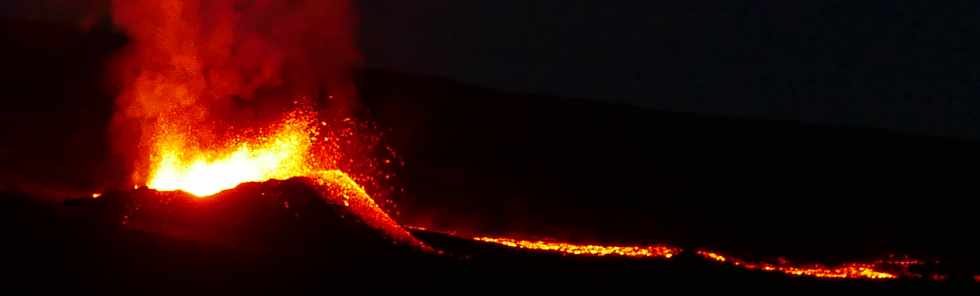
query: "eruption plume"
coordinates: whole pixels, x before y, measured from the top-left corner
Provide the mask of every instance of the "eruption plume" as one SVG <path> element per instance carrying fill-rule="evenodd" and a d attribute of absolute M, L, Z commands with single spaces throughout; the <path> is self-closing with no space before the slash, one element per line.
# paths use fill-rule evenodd
<path fill-rule="evenodd" d="M 133 182 L 162 191 L 185 191 L 202 199 L 243 183 L 300 177 L 314 179 L 311 185 L 320 187 L 324 200 L 345 206 L 375 228 L 381 230 L 396 240 L 427 249 L 399 225 L 369 196 L 364 184 L 373 185 L 374 158 L 370 152 L 378 137 L 358 133 L 360 126 L 349 117 L 356 94 L 349 73 L 359 60 L 352 34 L 351 3 L 346 0 L 313 0 L 291 1 L 267 0 L 118 0 L 112 2 L 113 21 L 130 37 L 130 43 L 114 64 L 120 90 L 114 122 L 118 151 L 132 161 Z"/>
<path fill-rule="evenodd" d="M 133 160 L 134 182 L 148 182 L 154 162 L 167 157 L 161 150 L 161 142 L 172 142 L 178 137 L 185 148 L 213 148 L 227 145 L 243 129 L 262 127 L 283 119 L 283 114 L 297 98 L 307 98 L 316 110 L 326 110 L 328 118 L 345 118 L 356 95 L 349 74 L 360 58 L 354 45 L 352 7 L 348 0 L 311 1 L 241 0 L 119 0 L 112 3 L 113 21 L 130 37 L 130 43 L 115 63 L 116 78 L 121 86 L 114 123 L 118 151 Z"/>

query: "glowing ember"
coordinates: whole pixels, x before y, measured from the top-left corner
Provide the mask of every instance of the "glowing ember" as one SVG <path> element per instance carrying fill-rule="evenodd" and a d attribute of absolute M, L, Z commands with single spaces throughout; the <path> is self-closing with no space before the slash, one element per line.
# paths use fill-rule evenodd
<path fill-rule="evenodd" d="M 554 252 L 559 253 L 573 255 L 580 255 L 603 256 L 611 255 L 633 257 L 657 257 L 669 259 L 681 251 L 679 248 L 661 245 L 643 246 L 610 246 L 583 244 L 573 244 L 561 242 L 536 241 L 522 240 L 508 238 L 476 237 L 473 240 L 492 243 L 515 248 Z"/>
<path fill-rule="evenodd" d="M 863 263 L 851 263 L 833 267 L 827 267 L 822 265 L 794 266 L 787 263 L 775 264 L 750 262 L 739 259 L 724 256 L 714 252 L 700 250 L 695 253 L 700 256 L 714 261 L 723 262 L 728 262 L 733 265 L 750 270 L 757 270 L 781 272 L 788 275 L 813 277 L 817 278 L 878 279 L 894 279 L 898 277 L 896 274 L 880 271 L 879 272 L 877 264 Z"/>
<path fill-rule="evenodd" d="M 101 197 L 102 193 L 92 193 L 91 196 L 93 199 Z"/>
<path fill-rule="evenodd" d="M 211 150 L 194 146 L 184 134 L 167 134 L 160 136 L 155 144 L 155 161 L 146 187 L 163 191 L 181 190 L 199 197 L 206 197 L 246 182 L 258 182 L 274 179 L 283 180 L 295 177 L 310 175 L 310 167 L 307 156 L 312 144 L 309 120 L 295 114 L 284 121 L 272 135 L 259 138 L 255 141 L 228 144 L 227 149 Z"/>

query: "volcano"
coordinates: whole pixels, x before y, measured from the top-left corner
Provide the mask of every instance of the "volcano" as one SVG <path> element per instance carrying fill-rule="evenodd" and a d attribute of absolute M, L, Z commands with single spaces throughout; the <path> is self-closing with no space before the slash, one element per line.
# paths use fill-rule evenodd
<path fill-rule="evenodd" d="M 973 208 L 960 197 L 978 194 L 968 171 L 979 165 L 976 141 L 933 137 L 882 130 L 672 112 L 572 98 L 534 95 L 490 89 L 448 79 L 360 66 L 344 12 L 315 10 L 324 1 L 205 1 L 119 1 L 113 20 L 87 31 L 25 22 L 3 47 L 11 105 L 5 109 L 0 174 L 0 252 L 6 269 L 15 275 L 3 279 L 35 289 L 81 288 L 117 292 L 178 290 L 257 293 L 287 289 L 335 293 L 341 288 L 437 286 L 456 292 L 490 287 L 531 285 L 559 292 L 600 286 L 600 290 L 744 284 L 753 286 L 889 288 L 977 284 L 979 272 Z M 326 33 L 302 20 L 314 17 L 337 27 Z M 53 43 L 28 43 L 34 37 Z"/>

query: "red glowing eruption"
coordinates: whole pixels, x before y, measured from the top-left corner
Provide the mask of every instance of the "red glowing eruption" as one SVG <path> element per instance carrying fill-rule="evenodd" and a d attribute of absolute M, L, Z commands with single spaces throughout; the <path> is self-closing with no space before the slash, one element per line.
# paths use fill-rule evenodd
<path fill-rule="evenodd" d="M 326 200 L 347 207 L 369 225 L 400 241 L 430 250 L 386 214 L 364 187 L 378 171 L 361 171 L 375 160 L 355 151 L 368 151 L 358 139 L 360 135 L 336 123 L 350 123 L 349 115 L 356 95 L 350 76 L 351 68 L 360 61 L 353 39 L 351 4 L 348 0 L 300 1 L 259 0 L 114 0 L 112 5 L 113 19 L 132 40 L 122 55 L 115 62 L 116 78 L 121 86 L 113 124 L 118 151 L 132 161 L 133 183 L 164 191 L 185 191 L 202 199 L 246 182 L 308 177 Z M 666 245 L 615 246 L 491 237 L 473 237 L 475 241 L 516 248 L 572 255 L 670 258 L 680 253 L 681 249 Z M 831 267 L 816 265 L 805 266 L 751 262 L 706 251 L 695 252 L 704 258 L 748 269 L 779 272 L 790 275 L 829 278 L 892 279 L 900 274 L 882 271 L 879 264 L 854 263 Z"/>
<path fill-rule="evenodd" d="M 304 1 L 252 0 L 115 0 L 112 5 L 113 19 L 130 37 L 130 43 L 115 64 L 121 88 L 114 124 L 119 151 L 132 160 L 134 182 L 161 191 L 182 191 L 204 198 L 245 183 L 308 177 L 324 192 L 325 199 L 348 207 L 366 222 L 400 240 L 424 247 L 389 217 L 368 194 L 364 186 L 351 175 L 374 175 L 374 157 L 360 151 L 368 151 L 367 135 L 358 134 L 348 114 L 356 94 L 350 78 L 351 68 L 360 60 L 353 39 L 351 4 L 348 0 Z"/>

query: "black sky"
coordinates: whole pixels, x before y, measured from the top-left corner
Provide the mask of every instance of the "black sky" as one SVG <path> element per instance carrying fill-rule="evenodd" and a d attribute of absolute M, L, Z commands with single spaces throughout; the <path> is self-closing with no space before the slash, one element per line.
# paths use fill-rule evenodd
<path fill-rule="evenodd" d="M 526 92 L 603 100 L 670 110 L 794 120 L 825 124 L 888 128 L 961 137 L 974 137 L 980 129 L 977 71 L 980 34 L 980 3 L 973 1 L 765 1 L 720 1 L 713 3 L 674 1 L 593 1 L 541 0 L 454 1 L 444 0 L 396 1 L 362 0 L 363 27 L 362 43 L 371 65 L 444 76 L 495 88 Z"/>
<path fill-rule="evenodd" d="M 980 1 L 726 1 L 689 3 L 685 1 L 506 0 L 481 1 L 423 0 L 404 1 L 360 0 L 361 45 L 370 66 L 405 72 L 437 75 L 496 89 L 616 102 L 665 110 L 804 121 L 820 124 L 886 128 L 919 133 L 977 139 L 980 132 L 978 73 L 980 41 Z M 3 3 L 6 18 L 70 19 L 78 15 L 75 1 L 53 0 L 36 1 L 16 0 Z"/>

